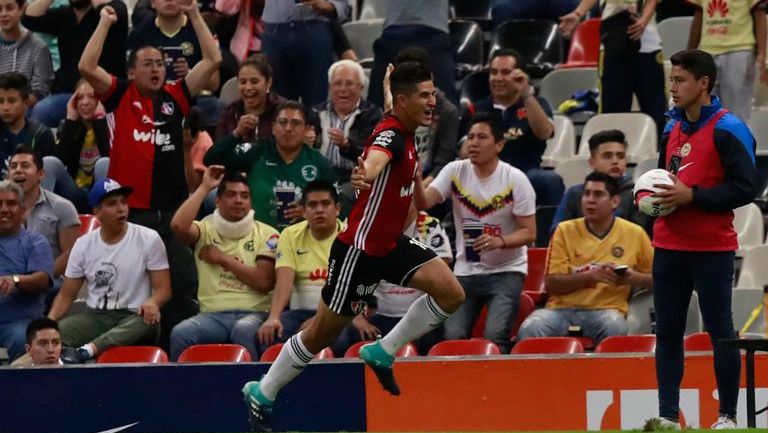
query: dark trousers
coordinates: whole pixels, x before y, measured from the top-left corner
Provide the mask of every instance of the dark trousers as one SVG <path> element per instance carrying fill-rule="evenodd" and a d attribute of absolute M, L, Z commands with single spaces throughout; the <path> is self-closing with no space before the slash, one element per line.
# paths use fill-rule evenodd
<path fill-rule="evenodd" d="M 660 51 L 650 53 L 638 53 L 626 59 L 607 58 L 601 52 L 600 72 L 600 113 L 622 113 L 631 111 L 633 94 L 637 97 L 638 103 L 642 112 L 650 116 L 656 123 L 659 139 L 666 122 L 664 114 L 667 106 L 663 65 L 663 57 Z"/>
<path fill-rule="evenodd" d="M 329 24 L 319 20 L 311 20 L 279 24 L 266 24 L 262 39 L 263 52 L 269 60 L 273 70 L 273 90 L 287 99 L 298 100 L 300 96 L 305 107 L 311 107 L 326 100 L 328 96 L 328 81 L 327 72 L 334 60 L 334 53 Z"/>
<path fill-rule="evenodd" d="M 684 367 L 684 353 L 683 342 L 687 312 L 693 288 L 697 291 L 704 325 L 712 340 L 714 351 L 714 367 L 719 396 L 720 414 L 736 417 L 741 361 L 738 349 L 731 347 L 722 347 L 716 343 L 721 339 L 736 338 L 731 309 L 732 293 L 732 283 L 734 272 L 734 252 L 682 252 L 656 248 L 653 265 L 654 305 L 656 320 L 657 344 L 655 355 L 659 397 L 659 413 L 662 418 L 679 419 L 679 393 Z"/>
<path fill-rule="evenodd" d="M 386 28 L 381 37 L 374 42 L 374 63 L 371 73 L 368 95 L 367 99 L 377 105 L 383 106 L 383 92 L 382 83 L 387 65 L 392 62 L 398 52 L 405 48 L 413 46 L 424 48 L 429 54 L 431 69 L 434 77 L 435 85 L 443 91 L 451 102 L 458 105 L 458 99 L 455 87 L 455 61 L 449 35 L 433 28 L 416 25 L 408 25 L 404 26 L 391 26 Z"/>
<path fill-rule="evenodd" d="M 172 298 L 161 310 L 161 322 L 160 345 L 168 352 L 170 345 L 170 334 L 174 326 L 185 319 L 197 314 L 199 308 L 196 301 L 198 281 L 194 257 L 190 248 L 173 235 L 170 229 L 170 222 L 175 212 L 169 211 L 131 209 L 129 216 L 130 222 L 150 228 L 158 232 L 165 246 L 169 262 L 172 293 Z"/>

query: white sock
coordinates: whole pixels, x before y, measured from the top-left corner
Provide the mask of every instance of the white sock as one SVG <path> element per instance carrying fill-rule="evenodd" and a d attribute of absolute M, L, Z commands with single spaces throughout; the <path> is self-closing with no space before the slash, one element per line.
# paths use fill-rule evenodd
<path fill-rule="evenodd" d="M 278 392 L 287 384 L 302 372 L 305 366 L 314 358 L 314 354 L 309 351 L 303 343 L 301 339 L 302 331 L 291 337 L 283 346 L 277 358 L 260 382 L 260 389 L 262 394 L 269 400 L 274 401 Z"/>
<path fill-rule="evenodd" d="M 418 338 L 435 328 L 445 321 L 450 314 L 442 310 L 431 296 L 425 295 L 416 300 L 410 307 L 405 315 L 390 332 L 381 339 L 381 344 L 383 348 L 389 355 L 394 356 L 400 348 L 409 342 Z"/>

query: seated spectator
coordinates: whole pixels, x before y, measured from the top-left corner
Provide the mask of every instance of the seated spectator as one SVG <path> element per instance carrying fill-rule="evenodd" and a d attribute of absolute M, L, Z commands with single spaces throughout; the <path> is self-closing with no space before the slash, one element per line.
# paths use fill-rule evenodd
<path fill-rule="evenodd" d="M 336 189 L 329 182 L 318 180 L 306 184 L 302 198 L 303 216 L 305 220 L 285 228 L 281 233 L 278 247 L 276 267 L 276 284 L 268 319 L 260 327 L 257 334 L 259 343 L 265 348 L 276 342 L 284 342 L 304 328 L 316 313 L 321 297 L 321 291 L 327 280 L 327 269 L 331 246 L 339 233 L 343 230 L 344 226 L 339 219 L 339 206 Z M 291 308 L 285 312 L 286 306 Z"/>
<path fill-rule="evenodd" d="M 382 281 L 377 287 L 374 293 L 377 301 L 368 306 L 368 314 L 362 313 L 353 318 L 352 325 L 345 329 L 337 341 L 332 347 L 337 356 L 341 357 L 351 345 L 361 341 L 374 340 L 379 336 L 389 333 L 405 314 L 413 302 L 425 294 L 422 291 Z M 453 256 L 449 239 L 439 220 L 430 216 L 425 212 L 417 212 L 416 207 L 411 206 L 406 222 L 405 235 L 417 240 L 431 249 L 444 261 L 450 265 Z M 414 341 L 420 354 L 426 355 L 431 347 L 443 339 L 443 327 L 439 326 Z"/>
<path fill-rule="evenodd" d="M 56 366 L 64 364 L 60 359 L 61 351 L 61 338 L 57 322 L 48 318 L 38 318 L 29 323 L 26 330 L 26 354 L 13 362 L 11 366 L 18 367 L 47 366 Z"/>
<path fill-rule="evenodd" d="M 553 171 L 542 170 L 540 166 L 547 139 L 551 138 L 554 133 L 554 124 L 552 111 L 546 100 L 536 96 L 527 76 L 518 66 L 523 64 L 520 53 L 509 49 L 497 49 L 492 55 L 490 61 L 489 83 L 491 96 L 468 106 L 461 119 L 469 121 L 475 113 L 488 112 L 497 115 L 504 134 L 505 145 L 500 155 L 501 160 L 523 171 L 528 177 L 536 192 L 538 205 L 558 205 L 564 191 L 564 185 L 559 175 Z M 467 131 L 462 127 L 462 134 Z"/>
<path fill-rule="evenodd" d="M 30 83 L 29 107 L 34 105 L 38 101 L 50 94 L 50 86 L 54 76 L 51 54 L 46 44 L 30 32 L 21 28 L 20 21 L 26 4 L 26 0 L 0 0 L 0 11 L 3 11 L 4 20 L 0 24 L 0 73 L 15 71 L 23 74 Z"/>
<path fill-rule="evenodd" d="M 241 118 L 233 132 L 217 140 L 205 156 L 204 161 L 206 165 L 218 164 L 223 165 L 229 170 L 247 172 L 252 200 L 251 204 L 255 212 L 256 219 L 269 225 L 281 229 L 298 220 L 303 215 L 302 207 L 298 204 L 303 187 L 311 181 L 320 179 L 331 182 L 335 182 L 335 176 L 327 161 L 319 152 L 304 145 L 303 141 L 308 127 L 305 108 L 299 102 L 287 101 L 278 106 L 276 120 L 274 126 L 274 139 L 253 143 L 244 138 L 253 127 L 251 119 Z"/>
<path fill-rule="evenodd" d="M 38 233 L 27 231 L 22 224 L 25 212 L 24 203 L 24 193 L 16 183 L 8 181 L 0 181 L 0 257 L 4 257 L 0 262 L 0 347 L 6 347 L 11 361 L 24 354 L 25 336 L 26 328 L 31 321 L 43 316 L 45 293 L 51 288 L 53 271 L 53 259 L 50 247 L 44 237 Z"/>
<path fill-rule="evenodd" d="M 24 194 L 24 207 L 26 211 L 25 225 L 27 230 L 38 233 L 44 236 L 51 248 L 54 260 L 53 274 L 54 278 L 54 289 L 49 295 L 54 295 L 58 292 L 67 263 L 70 251 L 80 233 L 79 229 L 80 223 L 77 211 L 71 202 L 41 187 L 41 183 L 46 175 L 41 158 L 36 152 L 28 148 L 22 146 L 17 148 L 10 160 L 8 179 L 21 187 Z"/>
<path fill-rule="evenodd" d="M 239 68 L 237 76 L 239 92 L 241 99 L 230 104 L 220 121 L 216 133 L 216 140 L 220 139 L 236 129 L 241 119 L 245 118 L 243 136 L 243 140 L 268 139 L 273 138 L 273 124 L 277 113 L 276 107 L 286 100 L 272 91 L 272 69 L 266 57 L 260 54 L 256 54 L 242 63 Z"/>
<path fill-rule="evenodd" d="M 469 159 L 450 162 L 440 172 L 435 180 L 424 190 L 421 179 L 417 178 L 414 200 L 418 209 L 426 209 L 451 198 L 456 231 L 455 245 L 457 258 L 454 270 L 466 293 L 465 303 L 444 323 L 446 339 L 470 339 L 473 326 L 483 306 L 487 304 L 488 310 L 484 337 L 496 343 L 505 352 L 509 350 L 510 332 L 517 314 L 522 290 L 527 272 L 527 245 L 535 241 L 536 231 L 535 208 L 536 197 L 530 182 L 520 170 L 500 160 L 499 155 L 506 144 L 493 115 L 482 113 L 473 118 L 465 144 L 468 149 Z"/>
<path fill-rule="evenodd" d="M 624 133 L 618 130 L 606 130 L 595 133 L 588 140 L 590 152 L 589 164 L 594 171 L 608 174 L 616 179 L 619 183 L 620 193 L 620 205 L 616 208 L 615 215 L 634 222 L 643 227 L 651 227 L 648 223 L 649 218 L 636 209 L 633 192 L 634 184 L 633 178 L 625 173 L 627 164 L 626 153 L 627 144 Z M 581 199 L 584 189 L 584 184 L 572 186 L 566 191 L 554 216 L 550 229 L 552 233 L 561 221 L 583 217 Z"/>
<path fill-rule="evenodd" d="M 313 108 L 310 121 L 316 132 L 315 148 L 327 158 L 341 184 L 349 181 L 352 169 L 355 167 L 358 157 L 362 155 L 366 140 L 382 117 L 382 110 L 362 97 L 366 79 L 363 68 L 356 62 L 349 60 L 341 60 L 334 63 L 328 71 L 328 76 L 330 91 L 330 99 Z"/>
<path fill-rule="evenodd" d="M 111 137 L 103 107 L 90 84 L 81 79 L 67 106 L 67 116 L 59 130 L 59 140 L 55 150 L 55 156 L 48 156 L 43 159 L 47 176 L 42 184 L 46 189 L 53 191 L 73 202 L 80 213 L 92 213 L 88 203 L 88 192 L 93 184 L 107 177 Z"/>
<path fill-rule="evenodd" d="M 175 361 L 185 349 L 196 344 L 229 343 L 239 344 L 247 348 L 253 360 L 259 359 L 255 336 L 258 329 L 267 317 L 275 281 L 275 252 L 279 236 L 275 229 L 254 219 L 250 201 L 251 196 L 246 178 L 239 174 L 224 174 L 224 167 L 213 165 L 207 168 L 200 186 L 181 206 L 171 221 L 171 227 L 175 235 L 188 245 L 194 247 L 199 284 L 198 298 L 200 306 L 200 313 L 179 323 L 171 332 L 171 359 Z M 194 219 L 208 193 L 217 188 L 216 211 L 199 222 Z"/>
<path fill-rule="evenodd" d="M 649 238 L 640 226 L 623 219 L 615 217 L 614 213 L 620 202 L 619 185 L 616 179 L 607 173 L 594 172 L 586 177 L 581 202 L 584 217 L 565 221 L 559 224 L 550 242 L 545 285 L 549 296 L 546 307 L 535 311 L 523 322 L 517 336 L 518 341 L 533 337 L 566 336 L 572 326 L 579 326 L 584 336 L 593 339 L 596 344 L 610 336 L 627 334 L 628 329 L 626 319 L 631 286 L 652 289 L 652 270 L 653 252 Z"/>
<path fill-rule="evenodd" d="M 101 0 L 69 0 L 69 5 L 51 8 L 52 0 L 32 1 L 25 10 L 22 19 L 22 25 L 31 31 L 47 33 L 57 38 L 60 67 L 56 72 L 51 94 L 36 104 L 31 114 L 32 118 L 52 128 L 57 127 L 60 121 L 65 118 L 67 111 L 66 107 L 81 77 L 78 71 L 78 64 L 89 38 L 95 31 L 100 18 L 100 10 L 107 6 L 112 8 L 116 15 L 116 24 L 107 32 L 105 45 L 110 48 L 98 59 L 98 64 L 110 73 L 120 78 L 126 78 L 126 60 L 128 28 L 128 11 L 125 2 L 118 0 L 107 1 Z"/>
<path fill-rule="evenodd" d="M 112 347 L 134 344 L 144 339 L 156 337 L 159 331 L 160 309 L 171 297 L 169 269 L 165 248 L 158 233 L 151 229 L 129 222 L 127 198 L 132 192 L 132 188 L 123 186 L 110 178 L 95 184 L 89 195 L 89 202 L 101 226 L 77 239 L 70 255 L 61 289 L 47 317 L 57 321 L 67 313 L 84 283 L 88 291 L 87 308 L 84 313 L 68 316 L 59 322 L 64 348 L 62 358 L 65 363 L 83 363 Z"/>
<path fill-rule="evenodd" d="M 7 173 L 8 162 L 11 155 L 18 146 L 23 145 L 35 150 L 42 156 L 47 156 L 54 152 L 55 141 L 52 132 L 46 126 L 26 117 L 26 111 L 29 95 L 28 81 L 25 76 L 16 72 L 7 72 L 0 74 L 0 104 L 3 108 L 0 112 L 0 170 L 3 174 L 3 179 Z"/>

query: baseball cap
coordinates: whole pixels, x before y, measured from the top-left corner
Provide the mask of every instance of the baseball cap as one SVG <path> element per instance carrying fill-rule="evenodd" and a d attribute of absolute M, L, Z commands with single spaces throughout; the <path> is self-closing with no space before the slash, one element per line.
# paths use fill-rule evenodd
<path fill-rule="evenodd" d="M 88 196 L 88 202 L 91 207 L 97 207 L 103 200 L 103 199 L 110 195 L 121 194 L 127 196 L 133 192 L 133 188 L 123 186 L 113 179 L 107 178 L 96 183 L 92 188 Z"/>

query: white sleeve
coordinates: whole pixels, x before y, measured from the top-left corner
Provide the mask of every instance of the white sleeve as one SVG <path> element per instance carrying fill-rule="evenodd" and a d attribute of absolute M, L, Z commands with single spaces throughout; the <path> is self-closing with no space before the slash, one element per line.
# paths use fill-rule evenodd
<path fill-rule="evenodd" d="M 530 182 L 525 174 L 521 173 L 517 173 L 513 194 L 514 198 L 513 214 L 517 216 L 530 216 L 535 214 L 536 208 L 536 197 L 535 192 Z"/>
<path fill-rule="evenodd" d="M 453 161 L 444 166 L 438 173 L 436 177 L 429 186 L 429 188 L 433 188 L 438 191 L 444 201 L 450 197 L 451 191 L 451 185 L 453 177 L 459 162 Z"/>
<path fill-rule="evenodd" d="M 158 233 L 153 230 L 147 230 L 145 237 L 145 245 L 147 249 L 146 254 L 146 269 L 150 271 L 162 270 L 169 269 L 169 266 L 167 256 L 166 249 Z"/>
<path fill-rule="evenodd" d="M 85 245 L 87 241 L 87 236 L 82 236 L 77 239 L 74 244 L 70 253 L 64 275 L 68 278 L 80 278 L 85 276 L 85 259 L 84 254 L 87 249 Z"/>

